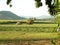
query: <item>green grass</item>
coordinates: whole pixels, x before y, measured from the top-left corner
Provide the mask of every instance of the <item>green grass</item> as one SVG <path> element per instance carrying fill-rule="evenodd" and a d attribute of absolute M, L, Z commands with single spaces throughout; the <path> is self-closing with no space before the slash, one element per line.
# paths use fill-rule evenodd
<path fill-rule="evenodd" d="M 12 24 L 14 25 L 10 24 L 9 25 L 7 24 L 3 25 L 0 25 L 0 40 L 34 40 L 47 39 L 55 39 L 60 37 L 60 36 L 56 31 L 56 30 L 58 26 L 58 24 L 30 24 L 32 25 L 24 24 L 19 24 L 21 25 Z M 1 21 L 0 20 L 0 22 L 1 22 Z M 16 21 L 15 20 L 15 22 L 16 22 Z"/>
<path fill-rule="evenodd" d="M 0 20 L 0 25 L 11 25 L 12 24 L 13 25 L 17 23 L 18 22 L 20 22 L 20 24 L 24 24 L 25 23 L 26 25 L 26 20 Z M 55 24 L 57 22 L 53 21 L 34 21 L 34 24 Z"/>
<path fill-rule="evenodd" d="M 14 32 L 10 31 L 0 31 L 0 40 L 34 40 L 47 39 L 54 39 L 59 38 L 59 37 L 58 33 L 30 33 L 32 32 L 28 33 L 17 31 L 12 31 Z"/>
<path fill-rule="evenodd" d="M 4 26 L 8 27 L 12 26 L 13 27 L 58 27 L 58 24 L 29 24 L 31 25 L 27 24 L 24 24 L 20 25 L 0 25 L 0 26 Z"/>
<path fill-rule="evenodd" d="M 0 25 L 0 31 L 15 31 L 28 32 L 56 32 L 58 25 L 59 24 L 36 24 L 30 25 L 25 24 L 21 25 Z"/>

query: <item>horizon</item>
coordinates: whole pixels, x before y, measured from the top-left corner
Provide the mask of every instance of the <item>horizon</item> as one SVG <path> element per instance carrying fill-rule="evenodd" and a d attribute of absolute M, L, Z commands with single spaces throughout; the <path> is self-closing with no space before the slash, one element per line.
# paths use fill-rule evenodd
<path fill-rule="evenodd" d="M 42 19 L 50 18 L 54 18 L 54 16 L 48 15 L 42 15 L 34 17 L 30 16 L 22 16 L 24 15 L 20 16 L 16 15 L 16 14 L 10 11 L 0 11 L 1 14 L 5 14 L 3 13 L 13 16 L 14 15 L 18 16 L 18 17 L 27 18 L 31 18 Z M 12 14 L 13 14 L 13 15 L 12 15 Z"/>

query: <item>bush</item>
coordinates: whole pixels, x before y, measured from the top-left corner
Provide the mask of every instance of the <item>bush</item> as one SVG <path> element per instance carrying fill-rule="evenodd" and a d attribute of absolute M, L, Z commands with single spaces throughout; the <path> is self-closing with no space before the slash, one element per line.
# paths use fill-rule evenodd
<path fill-rule="evenodd" d="M 56 18 L 56 23 L 57 21 L 59 28 L 60 26 L 60 15 L 57 15 Z"/>
<path fill-rule="evenodd" d="M 25 21 L 27 22 L 25 23 L 29 24 L 33 24 L 34 20 L 29 19 Z"/>

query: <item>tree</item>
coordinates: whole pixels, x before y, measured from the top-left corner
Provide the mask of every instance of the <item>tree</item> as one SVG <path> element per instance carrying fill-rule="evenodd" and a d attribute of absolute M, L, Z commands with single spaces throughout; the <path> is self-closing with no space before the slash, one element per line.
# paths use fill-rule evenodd
<path fill-rule="evenodd" d="M 58 9 L 58 4 L 59 0 L 54 0 L 53 4 L 51 4 L 52 2 L 52 0 L 44 0 L 46 1 L 46 5 L 48 5 L 49 11 L 48 9 L 49 12 L 52 16 L 57 15 L 60 11 L 59 12 L 60 9 Z M 35 0 L 36 4 L 35 2 L 36 8 L 38 8 L 43 5 L 42 4 L 41 0 Z M 7 5 L 9 5 L 9 3 L 13 0 L 7 0 Z M 9 6 L 12 7 L 12 5 Z"/>
<path fill-rule="evenodd" d="M 6 4 L 7 2 L 7 6 L 11 1 L 12 0 L 7 0 Z"/>
<path fill-rule="evenodd" d="M 33 24 L 34 23 L 34 19 L 30 18 L 26 20 L 26 23 L 29 24 Z"/>
<path fill-rule="evenodd" d="M 11 6 L 10 2 L 13 0 L 7 0 L 6 4 L 9 5 L 10 4 L 10 7 L 12 7 L 12 4 Z"/>
<path fill-rule="evenodd" d="M 35 0 L 36 4 L 35 2 L 36 8 L 38 8 L 43 5 L 42 4 L 41 0 Z"/>
<path fill-rule="evenodd" d="M 60 1 L 58 0 L 54 0 L 53 4 L 52 3 L 53 0 L 44 0 L 46 1 L 46 5 L 48 5 L 49 10 L 48 10 L 51 15 L 54 16 L 59 14 L 60 12 L 60 6 L 59 8 L 60 4 Z M 43 5 L 41 5 L 41 0 L 35 0 L 37 7 L 38 8 Z M 39 2 L 40 2 L 40 3 L 39 4 Z"/>

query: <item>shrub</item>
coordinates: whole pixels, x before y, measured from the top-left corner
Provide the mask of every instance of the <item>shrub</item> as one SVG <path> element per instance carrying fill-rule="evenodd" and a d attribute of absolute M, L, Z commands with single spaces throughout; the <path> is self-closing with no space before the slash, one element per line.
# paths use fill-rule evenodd
<path fill-rule="evenodd" d="M 28 24 L 33 24 L 34 20 L 30 19 L 27 19 L 26 22 Z"/>

